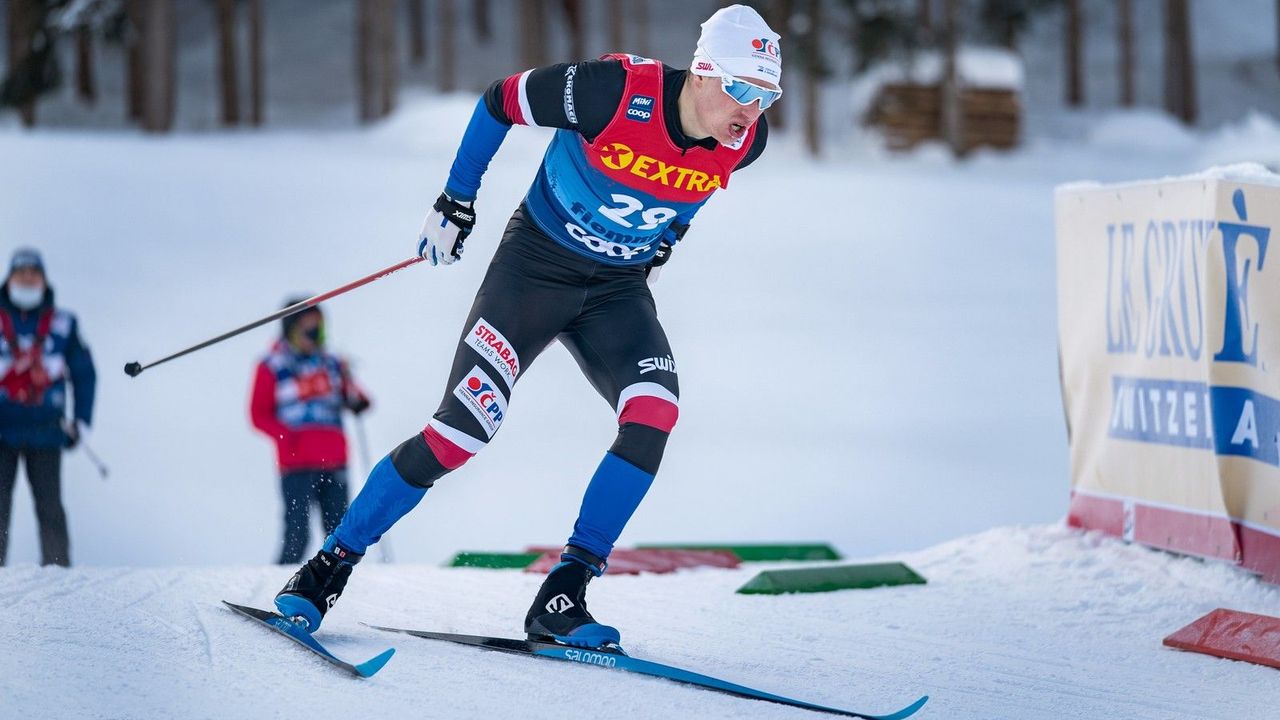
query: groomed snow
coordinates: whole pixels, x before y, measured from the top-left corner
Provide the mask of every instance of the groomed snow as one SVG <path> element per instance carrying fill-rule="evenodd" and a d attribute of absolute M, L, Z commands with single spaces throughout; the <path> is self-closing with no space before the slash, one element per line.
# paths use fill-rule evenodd
<path fill-rule="evenodd" d="M 1236 720 L 1267 717 L 1280 686 L 1276 670 L 1163 648 L 1160 638 L 1217 606 L 1280 615 L 1280 592 L 1226 566 L 1173 556 L 1053 526 L 1000 528 L 897 557 L 927 576 L 928 585 L 808 595 L 744 596 L 733 592 L 762 566 L 681 572 L 668 576 L 606 577 L 592 585 L 592 610 L 620 627 L 630 653 L 808 700 L 872 713 L 894 710 L 926 692 L 932 699 L 917 717 L 953 720 L 1025 719 Z M 490 653 L 374 631 L 359 622 L 514 637 L 540 577 L 518 572 L 367 563 L 359 566 L 348 592 L 326 620 L 319 636 L 344 658 L 363 660 L 391 645 L 398 651 L 372 680 L 354 680 L 290 643 L 222 608 L 218 598 L 265 606 L 281 581 L 280 567 L 237 565 L 214 568 L 11 568 L 0 571 L 0 718 L 126 718 L 405 717 L 428 718 L 805 718 L 819 715 L 595 668 Z"/>

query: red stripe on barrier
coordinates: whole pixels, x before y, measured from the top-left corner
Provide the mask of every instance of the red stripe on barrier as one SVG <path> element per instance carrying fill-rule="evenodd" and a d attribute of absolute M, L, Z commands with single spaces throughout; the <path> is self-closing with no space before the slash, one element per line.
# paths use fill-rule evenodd
<path fill-rule="evenodd" d="M 1084 494 L 1072 493 L 1067 520 L 1068 526 L 1089 530 L 1097 530 L 1118 537 L 1124 537 L 1124 510 L 1122 501 L 1106 498 L 1102 498 Z"/>
<path fill-rule="evenodd" d="M 473 455 L 446 438 L 429 425 L 423 432 L 424 439 L 437 460 L 448 470 L 453 470 L 467 462 Z"/>
<path fill-rule="evenodd" d="M 1132 538 L 1142 544 L 1185 554 L 1231 561 L 1248 570 L 1258 573 L 1268 582 L 1280 583 L 1280 534 L 1246 526 L 1237 521 L 1169 508 L 1156 507 L 1133 500 L 1133 521 Z M 1118 537 L 1125 537 L 1124 501 L 1073 492 L 1067 522 L 1069 526 L 1089 530 L 1096 530 Z"/>
<path fill-rule="evenodd" d="M 528 121 L 523 115 L 519 101 L 519 83 L 521 72 L 508 77 L 503 83 L 502 90 L 503 108 L 510 120 L 516 124 L 527 125 Z"/>
<path fill-rule="evenodd" d="M 618 424 L 634 423 L 644 425 L 670 433 L 678 419 L 678 406 L 665 399 L 649 396 L 636 396 L 626 402 L 619 416 Z"/>
<path fill-rule="evenodd" d="M 1162 643 L 1169 647 L 1280 668 L 1280 618 L 1220 608 L 1214 610 L 1165 638 Z"/>

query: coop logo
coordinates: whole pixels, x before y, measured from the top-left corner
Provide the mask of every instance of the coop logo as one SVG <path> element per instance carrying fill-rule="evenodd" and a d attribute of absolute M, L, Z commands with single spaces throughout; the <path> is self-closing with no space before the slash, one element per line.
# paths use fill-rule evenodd
<path fill-rule="evenodd" d="M 506 412 L 506 399 L 497 389 L 495 382 L 476 365 L 455 388 L 453 393 L 479 422 L 490 439 L 501 424 Z"/>
<path fill-rule="evenodd" d="M 502 375 L 508 387 L 512 386 L 520 370 L 520 362 L 517 354 L 505 337 L 483 318 L 479 318 L 464 341 L 482 356 Z"/>
<path fill-rule="evenodd" d="M 660 183 L 665 186 L 695 192 L 709 192 L 724 186 L 719 175 L 711 175 L 694 169 L 668 164 L 651 156 L 642 154 L 637 156 L 630 147 L 622 143 L 614 142 L 600 148 L 600 161 L 607 168 L 617 171 L 627 171 L 645 180 Z"/>
<path fill-rule="evenodd" d="M 777 43 L 766 37 L 764 38 L 753 39 L 751 43 L 754 53 L 765 55 L 780 61 L 781 57 L 780 52 L 780 48 Z"/>
<path fill-rule="evenodd" d="M 630 99 L 626 113 L 626 117 L 631 120 L 647 123 L 652 116 L 654 105 L 654 97 L 639 95 L 633 95 Z"/>

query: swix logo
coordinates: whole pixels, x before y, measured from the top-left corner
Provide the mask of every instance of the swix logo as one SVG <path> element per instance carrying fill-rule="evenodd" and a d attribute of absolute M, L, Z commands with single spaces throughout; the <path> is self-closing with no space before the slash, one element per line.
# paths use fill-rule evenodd
<path fill-rule="evenodd" d="M 642 375 L 654 371 L 665 371 L 677 374 L 675 361 L 668 355 L 664 357 L 654 357 L 641 360 L 636 364 L 641 368 L 640 373 Z"/>
<path fill-rule="evenodd" d="M 520 362 L 517 354 L 505 337 L 484 318 L 479 318 L 464 341 L 485 358 L 503 377 L 508 387 L 512 386 L 520 370 Z"/>
<path fill-rule="evenodd" d="M 780 49 L 778 44 L 767 38 L 763 38 L 753 39 L 751 43 L 754 52 L 766 55 L 770 57 L 780 59 Z"/>
<path fill-rule="evenodd" d="M 548 612 L 555 613 L 561 613 L 575 606 L 571 599 L 566 594 L 562 593 L 557 595 L 547 602 L 545 608 Z"/>
<path fill-rule="evenodd" d="M 628 108 L 626 112 L 626 118 L 640 122 L 648 122 L 652 116 L 652 109 L 654 105 L 654 98 L 641 95 L 633 95 L 630 99 Z"/>
<path fill-rule="evenodd" d="M 476 365 L 453 391 L 454 396 L 462 400 L 464 405 L 479 422 L 485 431 L 487 436 L 491 438 L 501 424 L 506 412 L 506 399 L 496 388 L 496 383 Z"/>
<path fill-rule="evenodd" d="M 724 185 L 719 175 L 710 175 L 701 171 L 669 164 L 645 154 L 636 155 L 630 147 L 622 143 L 614 142 L 600 148 L 600 161 L 611 170 L 627 171 L 634 175 L 653 182 L 659 182 L 665 186 L 695 192 L 710 192 Z"/>
<path fill-rule="evenodd" d="M 696 69 L 700 71 L 706 71 L 710 72 L 716 70 L 713 64 L 709 62 L 705 61 L 699 61 L 696 66 Z"/>

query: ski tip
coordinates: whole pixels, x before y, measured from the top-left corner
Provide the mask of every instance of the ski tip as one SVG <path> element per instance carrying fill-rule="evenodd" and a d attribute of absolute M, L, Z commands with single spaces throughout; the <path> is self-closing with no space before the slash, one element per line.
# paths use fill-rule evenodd
<path fill-rule="evenodd" d="M 356 669 L 361 676 L 367 678 L 372 676 L 382 668 L 388 662 L 395 652 L 395 648 L 389 648 L 384 652 L 365 662 L 355 666 Z"/>
<path fill-rule="evenodd" d="M 908 706 L 897 712 L 888 715 L 876 716 L 877 720 L 902 720 L 913 715 L 923 707 L 929 699 L 929 695 L 924 695 Z"/>

